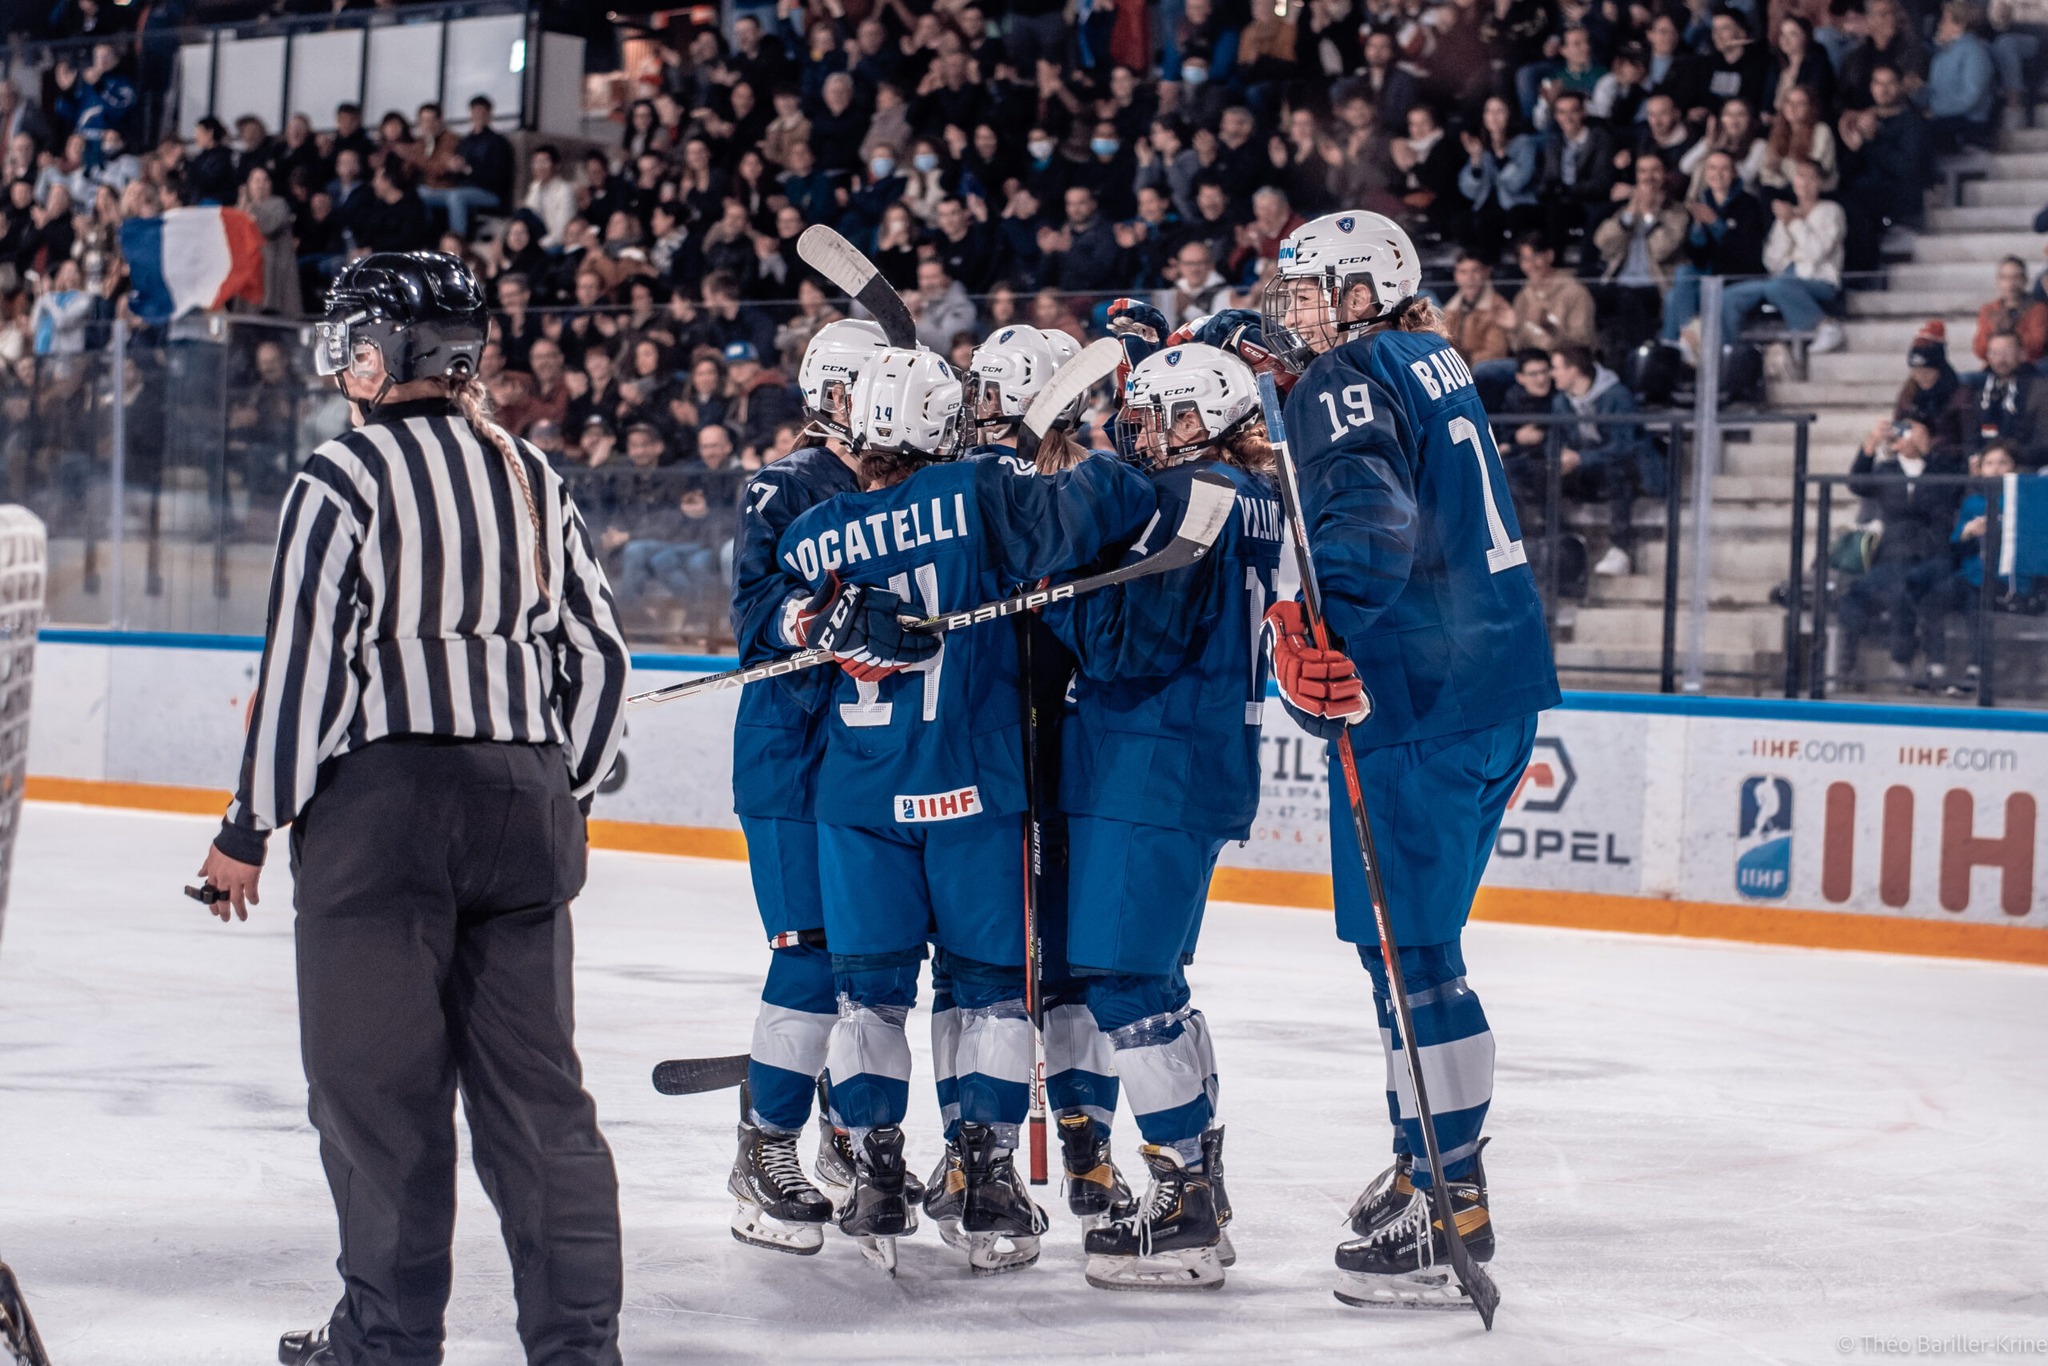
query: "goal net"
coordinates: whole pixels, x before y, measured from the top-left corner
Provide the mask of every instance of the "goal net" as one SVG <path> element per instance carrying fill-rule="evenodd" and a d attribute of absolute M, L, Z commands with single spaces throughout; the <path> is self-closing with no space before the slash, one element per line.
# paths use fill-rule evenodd
<path fill-rule="evenodd" d="M 4 921 L 26 774 L 35 647 L 45 602 L 46 545 L 44 525 L 34 514 L 19 505 L 0 505 L 0 929 L 4 929 Z"/>

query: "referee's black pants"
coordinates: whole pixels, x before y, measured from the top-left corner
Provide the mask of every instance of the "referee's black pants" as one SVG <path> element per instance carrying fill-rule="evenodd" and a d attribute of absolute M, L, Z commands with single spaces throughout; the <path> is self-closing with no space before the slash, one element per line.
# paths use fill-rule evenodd
<path fill-rule="evenodd" d="M 518 1331 L 534 1366 L 606 1366 L 617 1361 L 622 1268 L 616 1175 L 573 1046 L 570 901 L 584 882 L 587 837 L 560 749 L 550 746 L 392 738 L 339 758 L 293 827 L 301 1043 L 313 1122 L 339 1217 L 343 1295 L 331 1318 L 330 1337 L 342 1366 L 426 1366 L 441 1362 L 455 1211 L 455 1091 L 461 1090 L 479 1179 L 498 1211 L 513 1270 Z"/>

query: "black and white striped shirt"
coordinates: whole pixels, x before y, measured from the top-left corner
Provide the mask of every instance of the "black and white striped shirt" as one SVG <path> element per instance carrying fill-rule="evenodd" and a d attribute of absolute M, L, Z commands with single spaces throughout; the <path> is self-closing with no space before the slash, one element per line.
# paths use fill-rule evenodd
<path fill-rule="evenodd" d="M 565 745 L 577 797 L 592 792 L 613 761 L 624 725 L 623 700 L 629 662 L 612 595 L 579 512 L 538 450 L 518 442 L 544 534 L 536 555 L 534 519 L 506 460 L 448 401 L 436 399 L 382 405 L 374 421 L 319 446 L 293 481 L 284 506 L 268 607 L 267 636 L 236 794 L 217 843 L 230 857 L 260 863 L 267 832 L 290 823 L 311 798 L 320 763 L 388 735 L 423 735 Z M 544 597 L 536 576 L 543 561 L 548 579 Z"/>

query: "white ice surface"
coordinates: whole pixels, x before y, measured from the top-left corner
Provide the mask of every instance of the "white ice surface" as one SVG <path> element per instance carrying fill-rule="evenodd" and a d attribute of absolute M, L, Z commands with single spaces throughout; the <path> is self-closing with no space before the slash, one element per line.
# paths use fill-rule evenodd
<path fill-rule="evenodd" d="M 599 853 L 578 911 L 580 1044 L 624 1186 L 628 1361 L 917 1362 L 957 1361 L 1820 1362 L 1867 1356 L 1862 1336 L 2048 1335 L 2048 1123 L 2048 973 L 2020 967 L 1761 948 L 1482 925 L 1468 935 L 1469 968 L 1500 1042 L 1490 1161 L 1503 1307 L 1490 1339 L 1475 1318 L 1347 1310 L 1330 1297 L 1330 1255 L 1347 1202 L 1385 1160 L 1382 1073 L 1361 971 L 1320 913 L 1220 904 L 1211 911 L 1193 984 L 1213 1024 L 1222 1069 L 1239 1262 L 1222 1292 L 1192 1297 L 1105 1294 L 1084 1286 L 1075 1229 L 1061 1207 L 1037 1269 L 979 1280 L 927 1230 L 904 1245 L 900 1281 L 888 1283 L 835 1234 L 808 1260 L 742 1248 L 726 1232 L 734 1094 L 665 1099 L 646 1080 L 658 1058 L 744 1050 L 765 956 L 742 865 Z M 19 1270 L 58 1366 L 271 1361 L 279 1331 L 318 1322 L 334 1298 L 333 1217 L 305 1114 L 295 1029 L 289 884 L 280 857 L 252 922 L 225 927 L 179 896 L 211 832 L 207 820 L 32 805 L 25 818 L 0 964 L 0 1252 Z M 448 1359 L 464 1364 L 517 1362 L 505 1260 L 488 1203 L 465 1167 Z M 911 1154 L 922 1171 L 936 1153 L 919 1015 Z M 1136 1142 L 1126 1118 L 1117 1138 L 1128 1171 Z"/>

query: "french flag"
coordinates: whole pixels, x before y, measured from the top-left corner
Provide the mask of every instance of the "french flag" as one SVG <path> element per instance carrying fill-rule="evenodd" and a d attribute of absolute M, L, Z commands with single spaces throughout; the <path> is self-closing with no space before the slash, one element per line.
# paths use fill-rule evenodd
<path fill-rule="evenodd" d="M 122 249 L 129 266 L 132 288 L 131 307 L 137 315 L 151 322 L 167 321 L 193 310 L 218 310 L 234 297 L 259 305 L 264 297 L 263 236 L 252 217 L 239 209 L 206 206 L 171 209 L 156 217 L 128 219 L 121 226 Z"/>

